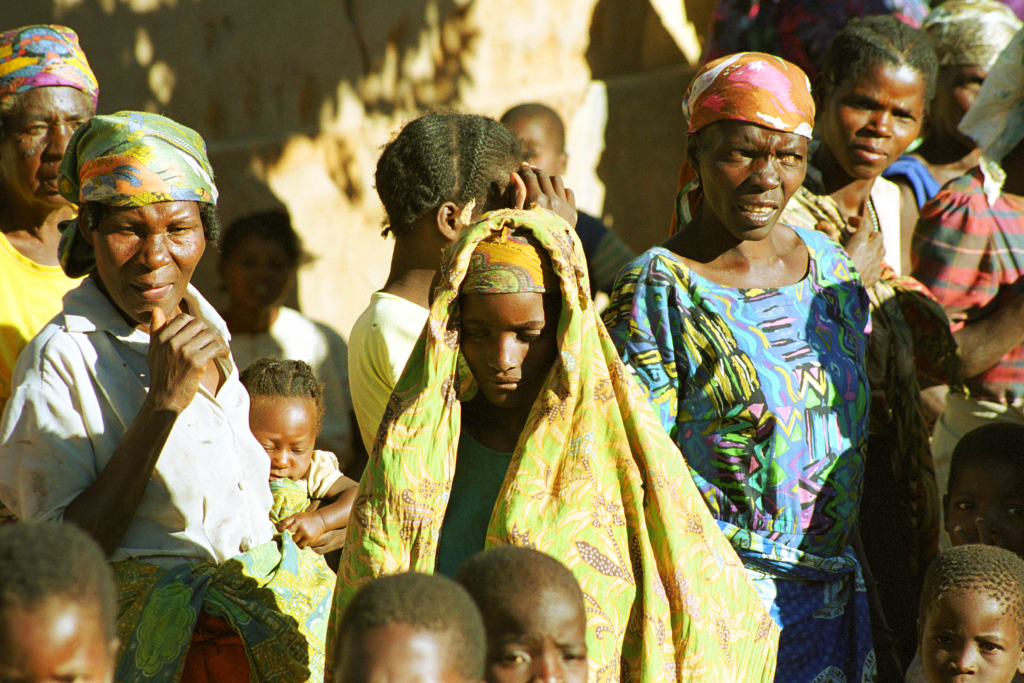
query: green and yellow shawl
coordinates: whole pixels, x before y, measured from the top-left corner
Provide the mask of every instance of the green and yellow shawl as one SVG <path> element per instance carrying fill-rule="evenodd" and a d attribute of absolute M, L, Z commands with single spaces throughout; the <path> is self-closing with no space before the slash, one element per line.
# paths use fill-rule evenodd
<path fill-rule="evenodd" d="M 461 405 L 477 388 L 459 353 L 459 289 L 477 243 L 490 233 L 517 226 L 528 229 L 550 256 L 561 289 L 562 307 L 558 323 L 559 355 L 536 402 L 515 451 L 488 528 L 487 547 L 510 544 L 536 548 L 563 561 L 574 573 L 586 598 L 591 681 L 597 683 L 655 681 L 772 682 L 779 631 L 755 593 L 739 559 L 709 513 L 680 456 L 619 357 L 592 305 L 580 241 L 566 223 L 547 211 L 500 210 L 468 228 L 446 252 L 429 319 L 389 403 L 354 507 L 336 592 L 331 629 L 358 588 L 378 576 L 409 570 L 433 573 L 439 536 L 454 475 L 461 424 Z"/>

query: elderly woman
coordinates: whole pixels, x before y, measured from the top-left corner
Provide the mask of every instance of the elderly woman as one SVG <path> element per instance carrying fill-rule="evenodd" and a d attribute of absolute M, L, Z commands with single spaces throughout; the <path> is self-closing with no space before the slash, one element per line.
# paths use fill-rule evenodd
<path fill-rule="evenodd" d="M 1024 269 L 1024 63 L 1024 30 L 1018 32 L 1000 55 L 959 129 L 982 149 L 981 165 L 943 187 L 923 208 L 914 238 L 914 276 L 927 286 L 947 312 L 962 356 L 965 387 L 948 393 L 945 410 L 935 428 L 932 441 L 940 490 L 945 491 L 951 454 L 958 440 L 972 429 L 996 420 L 1024 424 L 1024 297 L 1019 295 Z"/>
<path fill-rule="evenodd" d="M 269 459 L 248 429 L 248 398 L 229 354 L 225 324 L 189 281 L 209 239 L 216 238 L 216 189 L 202 138 L 190 129 L 152 113 L 124 112 L 92 119 L 76 131 L 60 168 L 60 192 L 81 208 L 79 218 L 64 229 L 60 263 L 69 277 L 89 276 L 65 296 L 63 309 L 27 347 L 16 368 L 13 394 L 0 431 L 0 498 L 23 519 L 74 523 L 89 532 L 109 554 L 118 580 L 120 655 L 117 680 L 134 680 L 140 670 L 153 681 L 200 680 L 211 670 L 215 680 L 249 680 L 250 665 L 260 680 L 318 681 L 322 678 L 324 618 L 331 594 L 331 572 L 297 550 L 289 537 L 275 537 L 270 521 Z"/>
<path fill-rule="evenodd" d="M 376 576 L 406 570 L 454 574 L 464 560 L 485 547 L 510 544 L 533 547 L 557 558 L 572 570 L 585 596 L 590 680 L 596 683 L 687 680 L 764 682 L 773 676 L 776 631 L 728 542 L 722 537 L 676 451 L 616 354 L 594 308 L 579 239 L 566 222 L 546 212 L 508 209 L 487 214 L 447 249 L 428 323 L 394 392 L 361 485 L 339 574 L 335 619 L 359 587 Z M 562 681 L 580 646 L 560 643 L 561 656 L 553 658 L 551 675 Z"/>
<path fill-rule="evenodd" d="M 764 53 L 741 53 L 707 64 L 690 84 L 684 104 L 689 136 L 674 233 L 664 244 L 641 255 L 622 272 L 605 316 L 613 341 L 678 447 L 714 518 L 739 555 L 781 632 L 775 681 L 869 680 L 875 665 L 869 619 L 869 604 L 854 543 L 867 437 L 868 387 L 864 366 L 868 321 L 868 298 L 848 256 L 835 242 L 812 230 L 794 229 L 779 222 L 784 210 L 804 179 L 815 109 L 804 72 L 791 63 Z"/>
<path fill-rule="evenodd" d="M 18 356 L 30 340 L 60 310 L 62 296 L 79 283 L 65 275 L 58 263 L 59 222 L 74 217 L 74 207 L 58 193 L 57 170 L 73 131 L 94 115 L 99 88 L 74 31 L 61 26 L 35 25 L 0 33 L 0 412 L 11 395 L 11 376 Z"/>
<path fill-rule="evenodd" d="M 942 186 L 978 165 L 981 152 L 973 140 L 958 130 L 959 123 L 974 101 L 980 87 L 999 54 L 1023 24 L 1006 5 L 996 0 L 948 0 L 929 12 L 921 27 L 935 51 L 939 65 L 937 84 L 928 119 L 927 134 L 913 153 L 902 156 L 883 172 L 883 176 L 899 185 L 903 196 L 901 208 L 901 227 L 904 243 L 910 243 L 922 207 Z M 910 249 L 901 253 L 903 273 L 910 273 Z"/>

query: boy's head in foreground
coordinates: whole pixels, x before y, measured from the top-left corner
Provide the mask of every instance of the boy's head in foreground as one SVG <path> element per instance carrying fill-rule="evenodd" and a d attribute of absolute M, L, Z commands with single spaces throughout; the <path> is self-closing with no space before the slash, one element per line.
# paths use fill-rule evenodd
<path fill-rule="evenodd" d="M 484 677 L 485 635 L 479 612 L 466 591 L 455 582 L 443 576 L 411 573 L 381 577 L 362 588 L 345 610 L 338 629 L 336 683 L 478 683 Z"/>
<path fill-rule="evenodd" d="M 927 680 L 931 683 L 966 680 L 976 683 L 1009 683 L 1018 672 L 1024 673 L 1024 560 L 1013 553 L 998 547 L 970 544 L 949 549 L 934 560 L 928 571 L 923 585 L 918 624 L 920 653 Z"/>
<path fill-rule="evenodd" d="M 539 551 L 515 546 L 503 546 L 481 552 L 469 559 L 459 570 L 455 579 L 467 589 L 480 608 L 487 634 L 487 657 L 486 680 L 490 683 L 526 683 L 533 680 L 556 680 L 566 683 L 587 683 L 588 663 L 586 637 L 586 617 L 583 593 L 571 571 L 555 559 Z"/>
<path fill-rule="evenodd" d="M 1008 423 L 991 423 L 971 431 L 959 441 L 952 456 L 947 494 L 943 498 L 946 530 L 953 545 L 979 543 L 1001 547 L 1024 557 L 1024 425 Z"/>
<path fill-rule="evenodd" d="M 70 524 L 23 523 L 0 527 L 0 680 L 28 683 L 71 680 L 84 683 L 109 683 L 113 679 L 118 642 L 115 632 L 116 606 L 112 572 L 100 547 L 82 531 Z"/>

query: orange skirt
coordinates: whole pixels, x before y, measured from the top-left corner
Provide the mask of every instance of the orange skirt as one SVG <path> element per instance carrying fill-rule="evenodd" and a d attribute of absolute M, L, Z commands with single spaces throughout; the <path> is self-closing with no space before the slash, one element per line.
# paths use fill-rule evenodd
<path fill-rule="evenodd" d="M 249 665 L 241 638 L 223 618 L 211 616 L 204 609 L 200 614 L 192 636 L 191 643 L 185 662 L 180 683 L 249 683 L 250 679 Z"/>

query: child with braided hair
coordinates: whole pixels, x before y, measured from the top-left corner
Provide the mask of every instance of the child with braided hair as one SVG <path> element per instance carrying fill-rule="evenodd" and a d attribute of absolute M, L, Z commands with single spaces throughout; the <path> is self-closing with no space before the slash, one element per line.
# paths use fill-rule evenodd
<path fill-rule="evenodd" d="M 313 449 L 321 428 L 324 411 L 323 390 L 310 365 L 302 361 L 262 358 L 255 361 L 242 372 L 240 380 L 250 394 L 250 430 L 271 457 L 270 479 L 274 502 L 270 515 L 279 531 L 289 531 L 299 548 L 315 546 L 326 532 L 346 528 L 358 483 L 340 473 L 335 455 L 329 452 Z M 306 510 L 311 499 L 334 501 L 313 510 Z"/>

